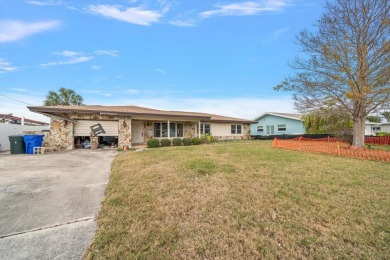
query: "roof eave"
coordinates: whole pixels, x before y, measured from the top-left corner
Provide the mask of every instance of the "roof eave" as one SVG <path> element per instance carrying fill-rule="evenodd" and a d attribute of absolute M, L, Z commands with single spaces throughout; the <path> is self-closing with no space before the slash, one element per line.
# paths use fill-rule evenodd
<path fill-rule="evenodd" d="M 279 117 L 286 118 L 298 121 L 303 121 L 302 118 L 300 119 L 292 117 L 285 116 L 277 114 L 271 113 L 264 113 L 254 119 L 255 123 L 256 122 L 262 118 L 263 117 L 267 115 L 270 115 Z"/>
<path fill-rule="evenodd" d="M 206 116 L 184 115 L 161 114 L 157 113 L 141 113 L 133 112 L 129 113 L 129 112 L 112 111 L 108 111 L 84 110 L 80 111 L 58 108 L 51 108 L 33 107 L 29 106 L 27 107 L 31 112 L 42 113 L 40 114 L 47 113 L 65 113 L 63 114 L 72 113 L 97 113 L 102 115 L 106 114 L 107 115 L 131 116 L 137 115 L 138 116 L 155 116 L 181 118 L 189 118 L 201 120 L 208 120 L 212 117 Z M 55 116 L 57 115 L 52 115 Z"/>

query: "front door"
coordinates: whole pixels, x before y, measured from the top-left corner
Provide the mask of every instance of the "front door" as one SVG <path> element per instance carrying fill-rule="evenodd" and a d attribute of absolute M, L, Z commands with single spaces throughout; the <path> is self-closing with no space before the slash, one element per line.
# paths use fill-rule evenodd
<path fill-rule="evenodd" d="M 144 122 L 142 121 L 138 121 L 132 120 L 132 144 L 139 144 L 144 143 Z"/>

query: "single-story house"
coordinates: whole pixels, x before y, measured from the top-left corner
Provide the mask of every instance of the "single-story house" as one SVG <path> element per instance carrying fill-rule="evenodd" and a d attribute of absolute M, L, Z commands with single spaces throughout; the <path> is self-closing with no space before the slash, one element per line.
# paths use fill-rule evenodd
<path fill-rule="evenodd" d="M 302 120 L 302 114 L 283 113 L 271 112 L 267 112 L 258 116 L 253 120 L 257 122 L 251 124 L 250 128 L 252 136 L 261 135 L 259 136 L 280 135 L 286 134 L 293 135 L 299 135 L 305 133 L 305 129 Z"/>
<path fill-rule="evenodd" d="M 385 123 L 381 123 L 380 126 L 379 132 L 385 132 L 390 133 L 390 122 L 383 122 Z"/>
<path fill-rule="evenodd" d="M 377 123 L 366 121 L 365 126 L 365 135 L 368 136 L 374 136 L 377 132 L 381 132 L 382 125 L 381 123 Z"/>
<path fill-rule="evenodd" d="M 99 142 L 116 142 L 118 147 L 131 146 L 137 144 L 143 144 L 148 140 L 152 138 L 176 138 L 174 137 L 187 138 L 200 137 L 201 135 L 211 133 L 217 140 L 226 139 L 246 139 L 250 138 L 250 124 L 254 121 L 243 119 L 196 112 L 167 111 L 135 106 L 112 106 L 90 105 L 84 105 L 80 106 L 28 106 L 30 111 L 45 115 L 51 118 L 50 132 L 44 140 L 44 145 L 52 147 L 58 150 L 67 150 L 74 149 L 76 143 L 92 135 L 92 127 L 98 130 Z"/>

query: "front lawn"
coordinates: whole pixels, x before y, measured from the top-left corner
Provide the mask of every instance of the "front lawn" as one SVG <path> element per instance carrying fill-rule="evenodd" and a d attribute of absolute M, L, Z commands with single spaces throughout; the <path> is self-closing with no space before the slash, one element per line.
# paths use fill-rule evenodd
<path fill-rule="evenodd" d="M 386 259 L 390 254 L 390 163 L 377 162 L 301 152 L 272 149 L 270 141 L 243 141 L 196 146 L 160 148 L 118 155 L 113 164 L 105 199 L 98 220 L 98 231 L 86 258 L 93 259 L 230 259 L 279 258 L 284 259 L 299 258 L 342 258 L 351 259 L 355 258 Z"/>

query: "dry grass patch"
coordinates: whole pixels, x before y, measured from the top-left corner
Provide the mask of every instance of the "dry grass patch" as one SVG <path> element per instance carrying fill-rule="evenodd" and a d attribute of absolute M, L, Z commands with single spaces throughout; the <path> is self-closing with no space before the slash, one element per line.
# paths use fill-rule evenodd
<path fill-rule="evenodd" d="M 98 230 L 94 241 L 86 257 L 92 259 L 223 259 L 284 258 L 365 258 L 386 259 L 390 254 L 390 163 L 384 163 L 272 149 L 269 141 L 248 141 L 186 147 L 170 147 L 120 155 L 115 159 L 103 206 L 98 221 Z"/>

